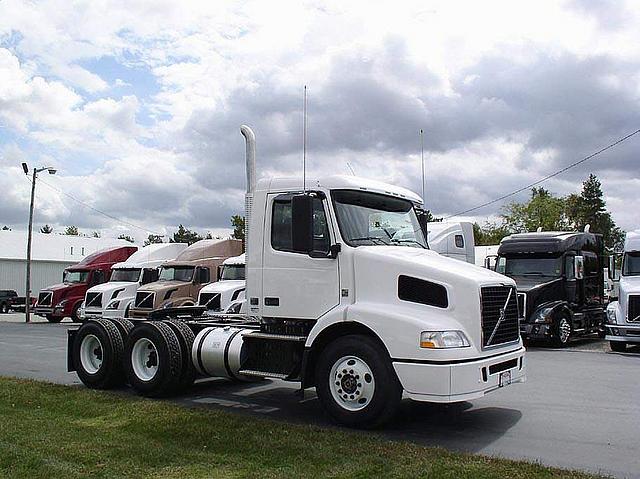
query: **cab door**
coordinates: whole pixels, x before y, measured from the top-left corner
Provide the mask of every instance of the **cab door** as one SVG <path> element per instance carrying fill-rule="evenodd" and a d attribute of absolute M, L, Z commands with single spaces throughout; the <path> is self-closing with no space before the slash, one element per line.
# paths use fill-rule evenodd
<path fill-rule="evenodd" d="M 262 295 L 262 313 L 265 317 L 317 319 L 338 304 L 340 287 L 339 280 L 338 262 L 337 258 L 321 257 L 312 257 L 306 252 L 295 251 L 292 238 L 292 194 L 267 195 L 265 234 L 263 244 Z M 314 251 L 329 252 L 332 238 L 326 198 L 319 196 L 313 199 L 313 233 Z"/>

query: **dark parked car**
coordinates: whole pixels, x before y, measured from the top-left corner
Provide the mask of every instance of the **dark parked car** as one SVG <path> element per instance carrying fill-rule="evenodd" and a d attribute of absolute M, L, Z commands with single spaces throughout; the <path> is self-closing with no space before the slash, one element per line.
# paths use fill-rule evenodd
<path fill-rule="evenodd" d="M 25 312 L 26 297 L 22 296 L 14 296 L 10 301 L 9 305 L 10 309 L 16 312 Z M 35 306 L 38 298 L 31 296 L 31 311 Z"/>
<path fill-rule="evenodd" d="M 11 302 L 13 298 L 17 297 L 17 292 L 13 290 L 0 290 L 0 313 L 9 313 L 10 309 Z"/>

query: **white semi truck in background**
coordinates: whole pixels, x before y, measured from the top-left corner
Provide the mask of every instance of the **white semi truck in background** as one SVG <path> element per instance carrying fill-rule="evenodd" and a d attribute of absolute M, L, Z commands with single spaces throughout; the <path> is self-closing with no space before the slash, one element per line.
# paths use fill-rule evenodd
<path fill-rule="evenodd" d="M 519 333 L 515 282 L 500 274 L 446 257 L 426 248 L 426 242 L 415 211 L 423 205 L 419 196 L 409 190 L 372 180 L 335 176 L 302 182 L 302 178 L 255 180 L 255 138 L 250 128 L 242 126 L 247 152 L 246 237 L 247 315 L 188 315 L 188 308 L 168 308 L 154 311 L 148 320 L 93 320 L 69 332 L 68 365 L 88 387 L 105 388 L 126 382 L 142 395 L 155 396 L 170 394 L 190 384 L 196 375 L 244 380 L 271 378 L 299 382 L 302 390 L 314 387 L 323 408 L 337 421 L 348 426 L 373 427 L 393 417 L 403 396 L 420 401 L 447 403 L 472 400 L 525 378 L 525 351 Z M 413 237 L 395 238 L 383 230 L 411 227 Z"/>
<path fill-rule="evenodd" d="M 245 255 L 243 254 L 236 257 L 229 258 L 225 260 L 219 269 L 217 282 L 207 285 L 200 291 L 197 304 L 212 313 L 218 313 L 223 312 L 229 314 L 233 314 L 246 313 L 246 309 L 245 292 L 246 288 L 245 263 Z"/>
<path fill-rule="evenodd" d="M 112 268 L 111 276 L 108 282 L 89 288 L 86 293 L 80 315 L 82 320 L 100 318 L 126 318 L 140 286 L 157 281 L 158 277 L 159 267 L 168 261 L 172 260 L 186 248 L 188 244 L 176 243 L 149 244 L 133 254 L 124 262 L 117 263 Z"/>
<path fill-rule="evenodd" d="M 624 353 L 628 344 L 635 343 L 640 343 L 640 232 L 629 232 L 626 237 L 618 287 L 618 300 L 610 302 L 607 308 L 606 329 L 606 339 L 610 341 L 611 350 Z M 608 276 L 613 280 L 618 280 L 615 256 L 610 256 Z"/>

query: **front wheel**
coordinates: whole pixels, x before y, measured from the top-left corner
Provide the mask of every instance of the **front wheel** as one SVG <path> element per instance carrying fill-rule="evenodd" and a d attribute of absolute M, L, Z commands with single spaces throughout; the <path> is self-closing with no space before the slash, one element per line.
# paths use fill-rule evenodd
<path fill-rule="evenodd" d="M 556 347 L 566 347 L 570 340 L 572 331 L 571 322 L 570 318 L 565 315 L 560 317 L 555 326 L 555 334 L 554 343 Z"/>
<path fill-rule="evenodd" d="M 610 341 L 610 346 L 612 351 L 617 352 L 625 352 L 627 347 L 627 343 L 622 341 Z"/>
<path fill-rule="evenodd" d="M 372 428 L 383 424 L 392 418 L 396 413 L 402 397 L 402 388 L 390 360 L 380 344 L 370 337 L 358 335 L 351 335 L 339 339 L 329 344 L 321 354 L 316 367 L 317 393 L 321 403 L 329 415 L 338 422 L 353 427 Z"/>
<path fill-rule="evenodd" d="M 9 313 L 9 305 L 6 303 L 1 303 L 0 306 L 0 313 L 6 314 Z"/>

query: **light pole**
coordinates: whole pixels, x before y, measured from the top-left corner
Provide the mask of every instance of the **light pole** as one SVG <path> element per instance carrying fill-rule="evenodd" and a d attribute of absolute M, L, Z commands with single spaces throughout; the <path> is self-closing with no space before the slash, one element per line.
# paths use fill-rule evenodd
<path fill-rule="evenodd" d="M 31 297 L 31 283 L 30 279 L 31 273 L 31 256 L 32 234 L 34 203 L 36 179 L 39 172 L 47 170 L 49 174 L 53 175 L 57 171 L 52 167 L 33 168 L 32 180 L 29 218 L 28 231 L 27 254 L 26 284 L 25 299 L 25 306 L 26 322 L 30 323 Z M 29 169 L 27 163 L 22 163 L 22 165 L 25 175 L 29 175 Z"/>

